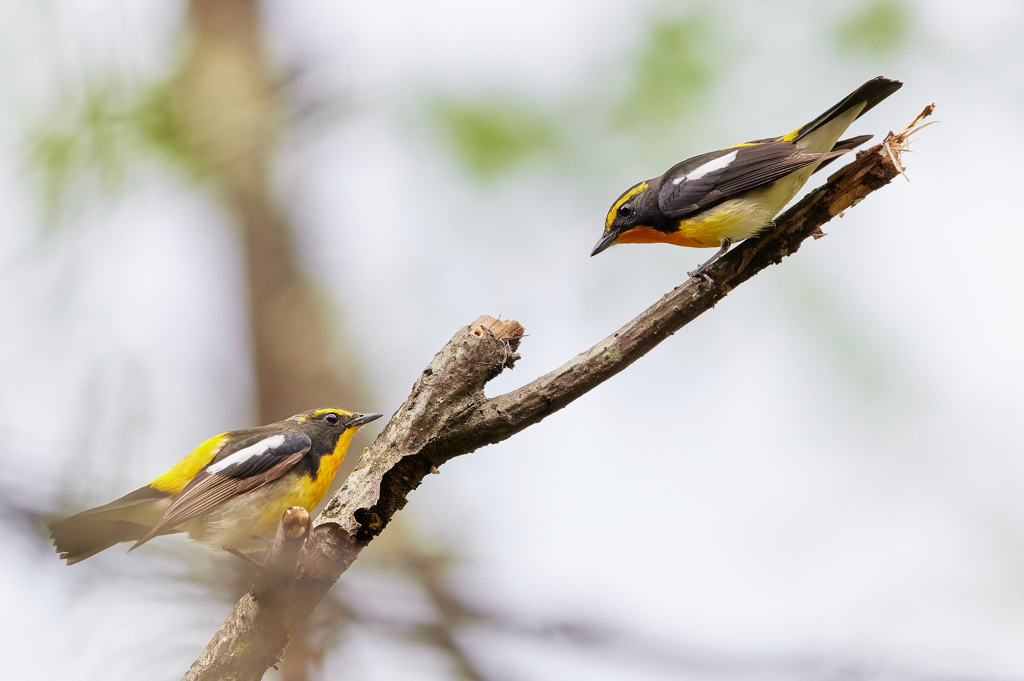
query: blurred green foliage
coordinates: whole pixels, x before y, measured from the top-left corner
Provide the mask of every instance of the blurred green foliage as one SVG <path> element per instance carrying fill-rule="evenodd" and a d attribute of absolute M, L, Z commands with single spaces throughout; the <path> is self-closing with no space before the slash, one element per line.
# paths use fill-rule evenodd
<path fill-rule="evenodd" d="M 478 99 L 470 101 L 441 100 L 434 105 L 434 116 L 459 159 L 478 177 L 489 178 L 510 170 L 535 153 L 549 149 L 558 142 L 559 136 L 556 123 L 552 117 L 522 101 L 515 101 L 509 97 Z"/>
<path fill-rule="evenodd" d="M 455 98 L 436 101 L 432 112 L 451 150 L 470 173 L 479 178 L 489 179 L 514 170 L 526 159 L 539 153 L 568 148 L 565 141 L 573 138 L 569 126 L 597 127 L 608 132 L 623 131 L 632 134 L 654 134 L 662 137 L 664 124 L 701 107 L 721 67 L 721 60 L 715 58 L 715 46 L 719 38 L 710 5 L 683 15 L 658 16 L 651 19 L 641 34 L 639 48 L 632 59 L 617 100 L 609 98 L 607 90 L 597 93 L 577 92 L 569 96 L 576 101 L 563 101 L 556 110 L 572 111 L 572 117 L 542 110 L 524 99 L 511 94 L 462 100 Z"/>
<path fill-rule="evenodd" d="M 193 176 L 199 167 L 190 156 L 177 125 L 172 104 L 172 88 L 169 80 L 128 93 L 121 85 L 88 83 L 82 97 L 67 98 L 41 119 L 28 138 L 30 169 L 39 175 L 45 210 L 51 219 L 55 219 L 73 194 L 76 184 L 95 176 L 106 189 L 115 190 L 124 180 L 130 167 L 142 157 L 155 158 Z"/>
<path fill-rule="evenodd" d="M 911 28 L 911 11 L 905 0 L 867 0 L 858 10 L 835 27 L 833 33 L 836 45 L 846 54 L 857 55 L 886 56 L 901 51 L 904 47 Z"/>
<path fill-rule="evenodd" d="M 639 128 L 654 128 L 663 121 L 676 118 L 699 105 L 714 81 L 717 69 L 716 48 L 719 38 L 711 11 L 705 8 L 680 16 L 655 18 L 649 24 L 641 41 L 641 47 L 632 65 L 631 84 L 624 100 L 618 109 L 621 121 Z"/>

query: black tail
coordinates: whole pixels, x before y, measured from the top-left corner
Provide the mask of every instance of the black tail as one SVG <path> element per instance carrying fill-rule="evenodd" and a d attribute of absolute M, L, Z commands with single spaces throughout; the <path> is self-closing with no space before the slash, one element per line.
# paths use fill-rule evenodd
<path fill-rule="evenodd" d="M 867 82 L 819 117 L 801 128 L 794 139 L 799 139 L 819 128 L 856 106 L 864 103 L 864 107 L 857 117 L 861 116 L 902 87 L 902 82 L 879 76 Z"/>

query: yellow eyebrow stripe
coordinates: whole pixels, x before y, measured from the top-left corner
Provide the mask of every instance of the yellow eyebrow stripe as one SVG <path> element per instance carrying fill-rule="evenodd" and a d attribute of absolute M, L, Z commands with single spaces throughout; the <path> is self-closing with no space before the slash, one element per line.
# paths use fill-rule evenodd
<path fill-rule="evenodd" d="M 641 193 L 648 188 L 648 183 L 644 181 L 635 186 L 626 192 L 623 196 L 619 198 L 611 208 L 606 218 L 606 231 L 610 230 L 616 214 L 620 206 L 630 199 Z"/>
<path fill-rule="evenodd" d="M 318 409 L 306 416 L 303 420 L 311 420 L 329 413 L 336 413 L 340 415 L 344 415 L 348 416 L 352 413 L 345 410 L 333 408 L 325 408 L 323 409 Z"/>

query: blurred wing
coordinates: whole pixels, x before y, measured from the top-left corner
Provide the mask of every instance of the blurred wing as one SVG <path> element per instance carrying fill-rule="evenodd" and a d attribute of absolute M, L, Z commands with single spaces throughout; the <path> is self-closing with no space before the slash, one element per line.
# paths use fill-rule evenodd
<path fill-rule="evenodd" d="M 254 442 L 221 457 L 201 472 L 190 482 L 176 499 L 159 523 L 144 537 L 134 545 L 133 549 L 152 538 L 197 517 L 201 517 L 230 499 L 249 492 L 282 476 L 298 464 L 311 447 L 311 440 L 306 434 L 291 432 L 279 432 L 262 436 Z"/>
<path fill-rule="evenodd" d="M 793 142 L 777 140 L 726 149 L 695 157 L 679 164 L 666 173 L 658 198 L 659 208 L 668 216 L 678 218 L 688 217 L 744 192 L 763 186 L 803 168 L 839 155 L 845 151 L 830 152 L 823 154 L 800 154 Z"/>

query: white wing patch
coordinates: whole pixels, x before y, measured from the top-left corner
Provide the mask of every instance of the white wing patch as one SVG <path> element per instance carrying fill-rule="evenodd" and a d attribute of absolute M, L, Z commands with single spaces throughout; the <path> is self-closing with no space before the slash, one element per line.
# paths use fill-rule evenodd
<path fill-rule="evenodd" d="M 726 167 L 734 161 L 739 153 L 738 149 L 730 153 L 712 160 L 696 168 L 682 177 L 674 179 L 672 183 L 677 185 L 686 180 L 693 180 L 701 178 L 709 173 Z"/>
<path fill-rule="evenodd" d="M 285 440 L 285 434 L 276 434 L 238 451 L 234 453 L 222 460 L 207 467 L 206 472 L 210 474 L 215 474 L 229 467 L 262 455 L 284 444 Z"/>

